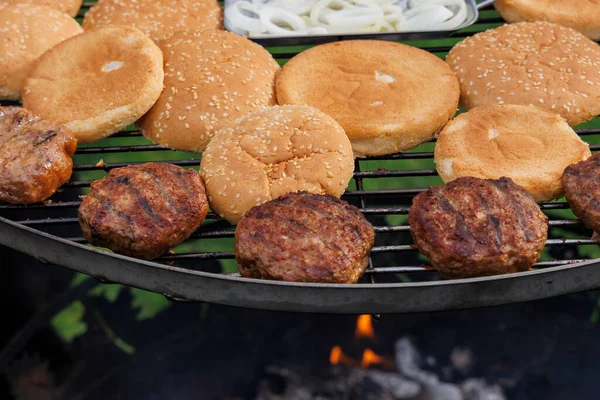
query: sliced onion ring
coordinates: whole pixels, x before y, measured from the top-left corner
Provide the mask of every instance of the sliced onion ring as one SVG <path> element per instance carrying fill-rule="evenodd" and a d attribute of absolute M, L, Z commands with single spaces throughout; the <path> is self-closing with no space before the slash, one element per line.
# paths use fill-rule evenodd
<path fill-rule="evenodd" d="M 225 13 L 225 18 L 229 20 L 234 26 L 248 32 L 260 32 L 264 30 L 260 20 L 258 9 L 250 2 L 243 1 L 239 1 L 226 8 Z M 256 14 L 256 19 L 243 14 L 242 11 L 243 10 Z"/>
<path fill-rule="evenodd" d="M 279 8 L 271 7 L 263 7 L 260 11 L 260 20 L 269 33 L 284 34 L 284 35 L 301 33 L 306 31 L 307 26 L 304 20 L 296 14 Z M 289 30 L 276 25 L 273 20 L 280 22 L 284 22 L 290 26 L 293 30 Z"/>

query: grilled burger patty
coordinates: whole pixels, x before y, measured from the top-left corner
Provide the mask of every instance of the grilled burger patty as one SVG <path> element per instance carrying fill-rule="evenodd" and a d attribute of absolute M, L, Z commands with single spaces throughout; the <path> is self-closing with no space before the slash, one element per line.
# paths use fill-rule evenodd
<path fill-rule="evenodd" d="M 241 275 L 245 277 L 300 282 L 345 283 L 355 283 L 363 275 L 368 263 L 370 251 L 374 244 L 374 229 L 357 208 L 333 196 L 300 192 L 286 195 L 250 209 L 238 225 L 235 235 L 235 254 Z"/>
<path fill-rule="evenodd" d="M 204 187 L 197 172 L 166 163 L 146 163 L 146 164 L 114 169 L 105 177 L 92 183 L 89 191 L 79 208 L 79 220 L 84 236 L 92 245 L 109 248 L 116 253 L 149 260 L 159 257 L 186 239 L 200 226 L 208 211 L 208 203 Z"/>
<path fill-rule="evenodd" d="M 77 141 L 69 129 L 50 121 L 45 120 L 20 107 L 0 107 L 0 201 L 15 204 L 30 204 L 44 201 L 56 192 L 59 187 L 71 178 L 73 162 L 71 158 L 76 151 Z"/>
<path fill-rule="evenodd" d="M 577 217 L 581 219 L 586 226 L 594 230 L 594 239 L 598 241 L 598 234 L 600 227 L 600 152 L 587 160 L 572 165 L 566 168 L 562 177 L 566 195 L 566 199 L 570 205 L 573 212 Z"/>
<path fill-rule="evenodd" d="M 456 179 L 443 187 L 433 187 L 415 197 L 408 216 L 412 236 L 419 251 L 425 255 L 440 273 L 450 278 L 462 278 L 510 273 L 528 270 L 539 258 L 547 238 L 548 226 L 548 218 L 527 192 L 508 178 L 502 178 L 498 180 L 486 180 L 470 177 Z"/>

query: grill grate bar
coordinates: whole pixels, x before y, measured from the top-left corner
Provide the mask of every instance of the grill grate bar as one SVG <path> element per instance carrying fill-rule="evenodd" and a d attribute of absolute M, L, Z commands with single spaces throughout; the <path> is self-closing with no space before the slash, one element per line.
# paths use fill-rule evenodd
<path fill-rule="evenodd" d="M 27 226 L 32 226 L 65 225 L 78 223 L 78 218 L 46 218 L 42 219 L 37 219 L 15 220 L 18 223 Z M 409 225 L 386 226 L 373 226 L 376 233 L 398 232 L 406 232 L 410 230 Z M 579 220 L 550 220 L 549 223 L 550 227 L 563 227 L 567 226 L 572 227 L 584 227 L 584 224 Z M 202 232 L 195 235 L 197 237 L 233 237 L 233 231 L 224 230 L 220 231 Z M 209 219 L 220 219 L 213 212 Z M 381 214 L 388 214 L 386 211 Z"/>

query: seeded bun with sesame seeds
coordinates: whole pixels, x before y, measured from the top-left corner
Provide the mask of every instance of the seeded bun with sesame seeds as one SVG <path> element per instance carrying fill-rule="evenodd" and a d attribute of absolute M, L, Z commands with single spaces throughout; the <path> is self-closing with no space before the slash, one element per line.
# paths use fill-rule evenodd
<path fill-rule="evenodd" d="M 82 32 L 80 25 L 72 18 L 61 12 L 46 6 L 12 5 L 0 9 L 0 99 L 9 100 L 20 100 L 24 79 L 36 59 L 53 46 L 65 40 Z"/>
<path fill-rule="evenodd" d="M 162 53 L 153 41 L 138 29 L 121 26 L 102 26 L 83 33 L 57 45 L 38 59 L 25 81 L 22 99 L 24 107 L 36 114 L 50 119 L 67 126 L 81 143 L 88 143 L 102 139 L 126 127 L 134 122 L 150 109 L 162 92 L 163 78 Z"/>
<path fill-rule="evenodd" d="M 545 21 L 557 23 L 561 25 L 571 27 L 584 34 L 593 40 L 600 41 L 600 2 L 597 0 L 495 0 L 494 5 L 496 9 L 505 20 L 512 23 L 526 21 Z"/>
<path fill-rule="evenodd" d="M 451 50 L 446 60 L 459 78 L 461 89 L 461 106 L 467 109 L 490 104 L 515 104 L 535 106 L 549 110 L 559 114 L 573 127 L 600 114 L 600 46 L 575 30 L 552 23 L 542 22 L 524 22 L 504 26 L 477 34 L 462 41 Z"/>
<path fill-rule="evenodd" d="M 288 193 L 303 191 L 340 197 L 344 192 L 352 176 L 354 168 L 354 159 L 350 143 L 342 127 L 329 116 L 309 106 L 277 106 L 246 115 L 218 132 L 208 146 L 202 157 L 200 172 L 207 190 L 211 209 L 222 217 L 235 224 L 240 221 L 244 214 L 251 208 Z"/>
<path fill-rule="evenodd" d="M 131 26 L 140 29 L 155 41 L 163 39 L 178 31 L 185 30 L 223 29 L 223 17 L 222 8 L 216 0 L 171 0 L 167 1 L 147 0 L 100 0 L 86 13 L 82 24 L 85 30 L 91 29 L 97 26 L 109 24 Z"/>
<path fill-rule="evenodd" d="M 5 7 L 9 5 L 18 4 L 35 5 L 43 6 L 47 6 L 56 10 L 67 14 L 72 17 L 76 16 L 82 4 L 82 0 L 0 0 L 0 9 Z"/>
<path fill-rule="evenodd" d="M 203 151 L 215 132 L 223 126 L 248 113 L 276 104 L 275 87 L 275 75 L 279 69 L 279 65 L 265 49 L 245 38 L 229 32 L 221 31 L 210 31 L 190 32 L 182 31 L 159 43 L 164 55 L 165 74 L 164 89 L 155 106 L 136 124 L 145 137 L 161 146 L 179 150 L 195 152 Z"/>
<path fill-rule="evenodd" d="M 277 97 L 279 104 L 304 104 L 314 107 L 331 116 L 342 125 L 351 141 L 355 155 L 359 157 L 385 155 L 407 150 L 432 139 L 456 113 L 460 94 L 458 80 L 450 68 L 439 58 L 423 50 L 398 43 L 373 40 L 352 40 L 325 44 L 311 48 L 297 55 L 284 65 L 276 80 Z"/>
<path fill-rule="evenodd" d="M 440 134 L 435 148 L 434 159 L 438 173 L 446 183 L 462 177 L 475 177 L 485 179 L 511 178 L 516 184 L 526 189 L 537 202 L 546 201 L 561 197 L 564 193 L 562 178 L 563 172 L 569 165 L 585 160 L 591 156 L 588 144 L 583 142 L 563 118 L 556 114 L 536 107 L 513 105 L 490 105 L 475 108 L 457 117 L 446 126 Z"/>

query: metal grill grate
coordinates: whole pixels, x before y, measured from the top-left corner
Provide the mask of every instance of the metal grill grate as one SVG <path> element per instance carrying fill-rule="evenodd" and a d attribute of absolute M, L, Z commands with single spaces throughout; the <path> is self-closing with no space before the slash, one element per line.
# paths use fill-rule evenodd
<path fill-rule="evenodd" d="M 211 212 L 200 229 L 172 253 L 156 261 L 163 266 L 99 252 L 71 244 L 86 245 L 77 221 L 77 208 L 91 181 L 105 175 L 111 169 L 148 161 L 164 161 L 188 168 L 199 168 L 200 155 L 173 151 L 151 144 L 132 128 L 97 143 L 82 146 L 77 150 L 73 177 L 51 200 L 41 205 L 19 206 L 0 204 L 0 242 L 41 258 L 101 277 L 165 293 L 172 298 L 187 298 L 253 307 L 299 311 L 348 312 L 386 312 L 432 310 L 496 304 L 526 300 L 591 288 L 599 279 L 590 276 L 590 268 L 581 269 L 581 274 L 570 272 L 575 281 L 554 286 L 555 279 L 564 269 L 551 267 L 570 265 L 574 268 L 591 264 L 583 262 L 597 254 L 590 232 L 571 213 L 565 200 L 542 204 L 542 209 L 550 216 L 550 235 L 542 260 L 534 267 L 538 272 L 499 277 L 454 281 L 447 281 L 425 266 L 427 262 L 413 247 L 405 217 L 413 197 L 431 185 L 441 184 L 433 163 L 433 143 L 427 143 L 412 151 L 388 156 L 356 160 L 354 179 L 343 198 L 358 207 L 374 225 L 377 237 L 367 273 L 359 285 L 292 284 L 241 279 L 235 271 L 233 244 L 234 228 Z M 406 42 L 442 57 L 455 43 L 474 32 L 497 26 L 503 22 L 493 10 L 482 11 L 478 23 L 458 33 L 454 37 L 436 40 Z M 600 150 L 600 120 L 595 120 L 577 131 L 590 144 L 593 151 Z M 307 46 L 269 47 L 274 56 L 282 64 Z M 505 296 L 490 297 L 481 290 L 497 290 L 505 286 Z M 38 230 L 53 236 L 39 236 Z M 439 299 L 427 300 L 427 296 L 439 296 Z M 83 13 L 90 3 L 85 3 Z"/>

